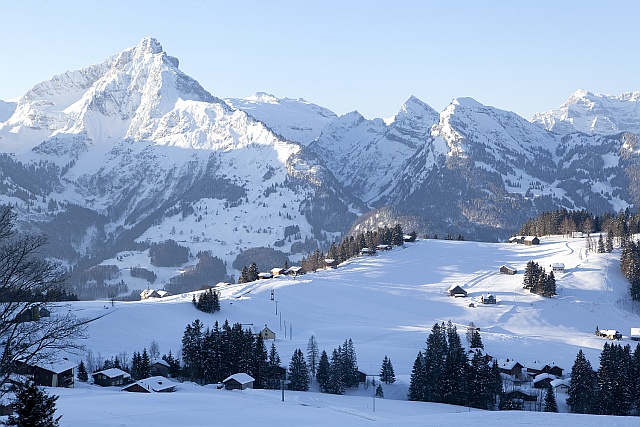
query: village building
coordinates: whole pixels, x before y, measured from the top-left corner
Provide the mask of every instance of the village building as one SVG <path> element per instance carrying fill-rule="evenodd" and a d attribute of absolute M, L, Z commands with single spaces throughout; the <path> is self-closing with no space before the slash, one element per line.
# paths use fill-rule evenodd
<path fill-rule="evenodd" d="M 495 296 L 491 294 L 481 295 L 481 302 L 484 304 L 497 304 L 497 301 Z"/>
<path fill-rule="evenodd" d="M 92 376 L 94 384 L 104 387 L 113 386 L 120 386 L 131 382 L 131 378 L 130 374 L 120 369 L 116 368 L 112 368 L 92 373 Z"/>
<path fill-rule="evenodd" d="M 271 269 L 271 273 L 273 277 L 277 277 L 279 276 L 286 275 L 288 271 L 283 268 L 276 267 Z"/>
<path fill-rule="evenodd" d="M 264 328 L 260 331 L 253 335 L 257 337 L 258 335 L 262 336 L 263 340 L 275 340 L 276 338 L 276 334 L 272 330 L 268 328 L 266 324 L 265 324 Z"/>
<path fill-rule="evenodd" d="M 553 263 L 549 266 L 554 273 L 561 273 L 565 271 L 565 267 L 564 263 Z"/>
<path fill-rule="evenodd" d="M 367 374 L 359 370 L 357 371 L 358 377 L 358 382 L 361 383 L 365 383 L 366 385 L 367 378 Z"/>
<path fill-rule="evenodd" d="M 499 359 L 497 362 L 500 372 L 504 374 L 512 376 L 516 378 L 521 378 L 523 373 L 524 366 L 518 362 L 514 360 L 506 359 Z"/>
<path fill-rule="evenodd" d="M 568 393 L 568 392 L 570 385 L 570 381 L 566 379 L 555 379 L 550 382 L 550 384 L 552 388 L 555 392 L 556 394 L 560 393 L 564 393 L 564 394 Z"/>
<path fill-rule="evenodd" d="M 376 246 L 376 250 L 381 251 L 388 251 L 393 249 L 393 247 L 392 245 L 384 244 L 380 244 Z"/>
<path fill-rule="evenodd" d="M 463 297 L 463 298 L 467 296 L 467 291 L 462 288 L 461 286 L 457 285 L 452 285 L 448 290 L 449 295 L 457 298 L 459 297 Z"/>
<path fill-rule="evenodd" d="M 612 329 L 601 329 L 603 330 L 596 329 L 596 336 L 602 337 L 605 338 L 612 340 L 618 340 L 622 339 L 622 335 L 619 331 Z"/>
<path fill-rule="evenodd" d="M 585 233 L 577 231 L 573 231 L 572 234 L 572 238 L 583 238 Z"/>
<path fill-rule="evenodd" d="M 173 295 L 169 292 L 164 290 L 158 290 L 157 293 L 159 298 L 164 298 Z"/>
<path fill-rule="evenodd" d="M 517 273 L 517 269 L 507 265 L 502 265 L 499 270 L 500 273 L 503 274 L 514 275 Z"/>
<path fill-rule="evenodd" d="M 325 261 L 325 266 L 328 268 L 336 269 L 338 265 L 338 261 L 334 259 L 330 258 L 327 258 L 323 261 Z"/>
<path fill-rule="evenodd" d="M 287 274 L 295 276 L 303 274 L 302 268 L 299 266 L 292 266 L 287 270 Z"/>
<path fill-rule="evenodd" d="M 546 374 L 550 374 L 556 377 L 562 377 L 563 373 L 563 368 L 559 367 L 555 363 L 547 364 L 536 361 L 535 362 L 529 363 L 526 368 L 527 372 L 530 376 L 534 376 L 545 373 Z"/>
<path fill-rule="evenodd" d="M 537 375 L 536 375 L 533 380 L 533 384 L 534 388 L 546 388 L 550 386 L 551 381 L 557 379 L 554 375 L 546 373 L 542 373 Z"/>
<path fill-rule="evenodd" d="M 13 323 L 22 323 L 26 322 L 37 321 L 44 317 L 50 317 L 50 312 L 47 308 L 35 305 L 25 309 L 19 314 L 14 318 Z"/>
<path fill-rule="evenodd" d="M 244 390 L 248 388 L 253 388 L 254 378 L 249 375 L 245 373 L 237 373 L 230 376 L 223 381 L 224 386 L 226 390 Z"/>
<path fill-rule="evenodd" d="M 147 287 L 147 288 L 140 293 L 140 296 L 141 300 L 145 300 L 151 298 L 160 298 L 158 292 Z"/>
<path fill-rule="evenodd" d="M 360 252 L 360 255 L 375 255 L 375 251 L 371 250 L 368 248 L 362 248 Z"/>
<path fill-rule="evenodd" d="M 539 245 L 540 243 L 540 239 L 536 236 L 526 236 L 523 241 L 523 244 L 526 246 Z"/>
<path fill-rule="evenodd" d="M 144 393 L 164 393 L 175 392 L 177 386 L 173 382 L 162 376 L 154 376 L 148 378 L 139 380 L 132 384 L 122 389 L 122 391 Z"/>
<path fill-rule="evenodd" d="M 522 244 L 526 236 L 518 235 L 517 236 L 513 236 L 509 238 L 507 242 L 509 243 L 513 243 Z"/>
<path fill-rule="evenodd" d="M 40 362 L 32 364 L 23 364 L 19 370 L 20 372 L 31 376 L 37 385 L 49 387 L 54 387 L 73 388 L 74 384 L 76 363 L 71 362 L 67 359 L 63 359 L 55 362 Z"/>
<path fill-rule="evenodd" d="M 150 371 L 149 371 L 152 376 L 156 376 L 169 377 L 169 370 L 170 366 L 168 362 L 162 359 L 159 359 L 150 364 Z"/>
<path fill-rule="evenodd" d="M 261 280 L 269 279 L 273 278 L 273 274 L 270 272 L 262 272 L 258 274 L 258 279 Z"/>

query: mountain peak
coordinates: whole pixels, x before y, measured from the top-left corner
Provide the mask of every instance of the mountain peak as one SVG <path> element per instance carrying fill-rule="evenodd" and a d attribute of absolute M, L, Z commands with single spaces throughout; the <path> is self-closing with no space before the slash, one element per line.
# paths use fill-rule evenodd
<path fill-rule="evenodd" d="M 461 97 L 459 98 L 455 98 L 452 102 L 453 105 L 455 105 L 463 107 L 476 108 L 481 108 L 485 106 L 483 105 L 474 99 L 470 97 Z"/>
<path fill-rule="evenodd" d="M 164 52 L 162 46 L 155 38 L 149 37 L 144 37 L 140 42 L 134 49 L 137 55 L 152 54 L 156 54 Z"/>

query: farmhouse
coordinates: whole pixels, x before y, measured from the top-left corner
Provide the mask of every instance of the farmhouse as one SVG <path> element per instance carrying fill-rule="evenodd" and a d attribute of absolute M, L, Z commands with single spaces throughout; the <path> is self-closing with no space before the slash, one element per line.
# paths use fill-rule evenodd
<path fill-rule="evenodd" d="M 540 362 L 536 361 L 528 364 L 526 368 L 529 375 L 534 376 L 545 373 L 553 375 L 556 377 L 562 377 L 563 373 L 563 368 L 559 367 L 554 363 L 548 364 L 544 364 Z"/>
<path fill-rule="evenodd" d="M 262 272 L 258 274 L 258 279 L 260 280 L 269 279 L 273 278 L 273 274 L 270 272 Z"/>
<path fill-rule="evenodd" d="M 173 295 L 169 292 L 164 290 L 158 290 L 157 293 L 159 298 L 164 298 Z"/>
<path fill-rule="evenodd" d="M 49 317 L 51 312 L 44 307 L 42 307 L 35 305 L 33 307 L 27 308 L 17 315 L 13 321 L 15 323 L 21 323 L 34 321 L 38 321 L 42 317 Z"/>
<path fill-rule="evenodd" d="M 611 329 L 607 329 L 599 330 L 597 327 L 595 335 L 601 337 L 606 338 L 612 340 L 617 340 L 622 339 L 622 334 L 616 330 Z"/>
<path fill-rule="evenodd" d="M 147 288 L 140 293 L 140 296 L 141 300 L 145 300 L 151 298 L 160 298 L 160 296 L 157 291 L 151 289 L 147 287 Z"/>
<path fill-rule="evenodd" d="M 375 255 L 375 251 L 371 250 L 370 249 L 365 247 L 360 250 L 360 255 Z"/>
<path fill-rule="evenodd" d="M 254 334 L 257 338 L 258 335 L 262 336 L 263 340 L 274 340 L 276 339 L 276 335 L 273 331 L 268 328 L 266 324 L 265 324 L 264 328 L 259 332 L 255 334 Z"/>
<path fill-rule="evenodd" d="M 129 373 L 117 368 L 112 368 L 92 373 L 93 383 L 103 387 L 114 386 L 119 386 L 130 382 L 131 377 Z"/>
<path fill-rule="evenodd" d="M 271 273 L 273 277 L 277 277 L 282 275 L 286 275 L 288 271 L 283 268 L 276 267 L 271 269 Z"/>
<path fill-rule="evenodd" d="M 175 384 L 169 380 L 161 376 L 154 376 L 144 379 L 140 380 L 122 389 L 122 391 L 144 393 L 165 393 L 174 392 L 176 388 Z"/>
<path fill-rule="evenodd" d="M 484 304 L 497 304 L 496 297 L 493 295 L 491 294 L 481 295 L 481 302 Z"/>
<path fill-rule="evenodd" d="M 376 246 L 376 249 L 379 251 L 388 251 L 393 249 L 392 245 L 384 244 L 380 244 Z"/>
<path fill-rule="evenodd" d="M 554 263 L 550 264 L 550 267 L 554 273 L 564 272 L 565 271 L 565 267 L 564 263 Z"/>
<path fill-rule="evenodd" d="M 500 273 L 503 274 L 514 275 L 517 273 L 517 269 L 507 265 L 502 265 L 499 270 Z"/>
<path fill-rule="evenodd" d="M 249 388 L 253 388 L 254 378 L 249 375 L 245 373 L 237 373 L 230 376 L 223 381 L 226 390 L 243 390 Z"/>
<path fill-rule="evenodd" d="M 287 270 L 287 274 L 295 276 L 303 274 L 302 268 L 299 266 L 292 266 Z"/>
<path fill-rule="evenodd" d="M 458 285 L 454 285 L 450 287 L 448 291 L 450 296 L 456 297 L 466 297 L 468 292 Z"/>
<path fill-rule="evenodd" d="M 570 381 L 566 379 L 555 379 L 550 382 L 551 386 L 556 393 L 567 393 L 569 389 L 570 383 Z"/>

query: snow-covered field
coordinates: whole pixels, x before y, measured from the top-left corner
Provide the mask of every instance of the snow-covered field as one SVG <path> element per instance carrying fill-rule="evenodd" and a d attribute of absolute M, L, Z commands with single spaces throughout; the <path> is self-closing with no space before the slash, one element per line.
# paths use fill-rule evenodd
<path fill-rule="evenodd" d="M 532 362 L 557 363 L 568 375 L 578 350 L 582 349 L 596 369 L 604 339 L 593 336 L 594 329 L 618 329 L 624 336 L 622 343 L 636 344 L 628 339 L 631 327 L 640 327 L 640 316 L 631 313 L 627 295 L 628 286 L 618 268 L 619 251 L 609 254 L 586 254 L 583 239 L 543 238 L 540 246 L 450 241 L 424 240 L 377 256 L 354 259 L 334 269 L 298 277 L 268 280 L 222 288 L 222 310 L 216 314 L 199 313 L 191 303 L 192 294 L 132 303 L 84 302 L 72 303 L 59 307 L 83 317 L 99 318 L 89 324 L 86 347 L 104 358 L 148 348 L 153 339 L 159 344 L 161 354 L 178 352 L 185 325 L 198 318 L 210 327 L 216 320 L 242 323 L 260 329 L 266 324 L 277 334 L 276 345 L 285 366 L 297 347 L 305 352 L 309 337 L 314 334 L 321 349 L 329 353 L 348 338 L 353 340 L 360 370 L 377 375 L 384 355 L 391 357 L 398 382 L 385 388 L 385 399 L 376 399 L 373 413 L 372 388 L 347 391 L 347 396 L 333 396 L 314 392 L 298 393 L 287 391 L 284 404 L 278 391 L 253 390 L 229 391 L 183 383 L 176 393 L 143 395 L 81 384 L 74 389 L 55 389 L 62 426 L 149 426 L 250 425 L 359 425 L 374 422 L 381 425 L 565 425 L 597 425 L 602 417 L 560 414 L 486 412 L 445 405 L 411 402 L 405 400 L 412 365 L 434 322 L 453 321 L 464 340 L 465 327 L 472 321 L 480 328 L 486 352 L 499 359 L 516 359 L 525 366 Z M 548 269 L 550 263 L 563 262 L 567 269 L 557 275 L 558 296 L 549 300 L 522 290 L 523 270 L 529 259 Z M 450 298 L 446 290 L 457 283 L 469 293 L 467 298 Z M 607 418 L 613 425 L 637 425 L 637 418 Z M 489 292 L 497 297 L 498 305 L 482 305 L 480 296 Z M 519 269 L 515 276 L 497 274 L 503 263 Z M 561 410 L 567 411 L 562 394 L 558 396 Z M 83 356 L 69 356 L 79 362 Z M 273 289 L 275 302 L 269 298 Z"/>

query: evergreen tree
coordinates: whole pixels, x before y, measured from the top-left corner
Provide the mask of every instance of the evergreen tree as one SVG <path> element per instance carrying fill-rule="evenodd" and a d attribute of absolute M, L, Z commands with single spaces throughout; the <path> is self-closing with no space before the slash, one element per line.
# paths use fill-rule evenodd
<path fill-rule="evenodd" d="M 58 396 L 49 396 L 35 384 L 33 380 L 29 379 L 26 383 L 19 386 L 14 403 L 14 413 L 9 416 L 5 426 L 26 427 L 58 427 L 61 416 L 54 417 L 56 409 L 55 406 Z"/>
<path fill-rule="evenodd" d="M 151 365 L 149 356 L 146 349 L 144 347 L 142 355 L 141 353 L 140 363 L 139 374 L 141 379 L 147 378 L 150 377 L 150 365 Z"/>
<path fill-rule="evenodd" d="M 268 362 L 268 376 L 266 382 L 266 388 L 271 389 L 280 389 L 280 384 L 281 379 L 279 374 L 280 368 L 281 360 L 278 353 L 274 343 L 272 343 L 269 353 Z"/>
<path fill-rule="evenodd" d="M 613 233 L 610 227 L 607 232 L 605 246 L 605 251 L 609 253 L 613 251 Z"/>
<path fill-rule="evenodd" d="M 376 389 L 375 396 L 379 398 L 384 398 L 384 394 L 383 389 L 381 384 L 378 384 L 377 388 Z"/>
<path fill-rule="evenodd" d="M 81 359 L 81 361 L 78 367 L 78 371 L 77 376 L 79 381 L 82 382 L 87 382 L 88 380 L 88 374 L 85 366 L 83 361 Z"/>
<path fill-rule="evenodd" d="M 544 289 L 542 295 L 549 298 L 553 296 L 557 295 L 556 290 L 556 280 L 553 271 L 551 271 L 544 281 Z"/>
<path fill-rule="evenodd" d="M 546 392 L 544 400 L 544 407 L 543 411 L 546 412 L 555 412 L 555 413 L 559 412 L 557 402 L 552 388 L 550 384 L 550 382 L 546 388 Z"/>
<path fill-rule="evenodd" d="M 258 335 L 254 343 L 252 367 L 251 372 L 252 376 L 254 379 L 254 388 L 264 388 L 265 378 L 269 370 L 268 359 L 268 355 L 264 340 L 261 334 Z"/>
<path fill-rule="evenodd" d="M 474 329 L 471 333 L 471 340 L 469 346 L 472 349 L 484 349 L 484 346 L 482 342 L 481 336 L 478 330 Z"/>
<path fill-rule="evenodd" d="M 597 245 L 597 253 L 605 253 L 605 247 L 604 240 L 602 236 L 602 234 L 600 234 Z"/>
<path fill-rule="evenodd" d="M 345 388 L 357 388 L 359 384 L 357 359 L 355 349 L 351 338 L 347 339 L 343 345 L 340 359 L 342 380 Z"/>
<path fill-rule="evenodd" d="M 382 364 L 380 374 L 380 380 L 386 384 L 390 384 L 394 383 L 396 379 L 393 367 L 390 359 L 385 355 Z"/>
<path fill-rule="evenodd" d="M 162 356 L 162 360 L 166 361 L 169 365 L 168 370 L 168 374 L 169 376 L 174 378 L 178 376 L 180 372 L 180 363 L 179 359 L 173 357 L 171 350 L 170 350 L 168 354 L 169 355 L 164 355 Z"/>
<path fill-rule="evenodd" d="M 307 347 L 307 356 L 308 364 L 312 377 L 315 378 L 317 372 L 320 354 L 319 355 L 318 345 L 314 335 L 312 335 L 309 339 Z"/>
<path fill-rule="evenodd" d="M 309 387 L 309 375 L 308 368 L 301 349 L 295 350 L 289 365 L 289 389 L 299 391 L 308 391 Z"/>
<path fill-rule="evenodd" d="M 191 324 L 187 325 L 182 339 L 182 357 L 184 365 L 185 376 L 189 378 L 192 381 L 197 381 L 203 378 L 203 324 L 197 319 Z"/>
<path fill-rule="evenodd" d="M 463 348 L 455 325 L 449 320 L 447 324 L 446 331 L 448 345 L 446 359 L 442 378 L 443 384 L 443 401 L 450 404 L 465 405 L 466 380 L 467 362 L 467 357 L 465 349 Z"/>
<path fill-rule="evenodd" d="M 420 350 L 414 362 L 410 379 L 410 383 L 408 393 L 408 399 L 411 401 L 426 401 L 425 391 L 426 389 L 426 382 L 424 360 L 424 356 Z"/>
<path fill-rule="evenodd" d="M 425 394 L 426 401 L 444 403 L 444 380 L 445 364 L 448 351 L 447 338 L 444 323 L 440 326 L 437 322 L 433 327 L 431 333 L 427 339 L 427 346 L 425 354 L 425 379 L 426 383 Z"/>
<path fill-rule="evenodd" d="M 317 370 L 316 379 L 320 388 L 320 391 L 324 392 L 328 392 L 329 378 L 330 364 L 329 359 L 327 353 L 323 350 L 320 357 Z"/>
<path fill-rule="evenodd" d="M 327 393 L 342 395 L 345 391 L 344 370 L 342 358 L 343 354 L 341 347 L 339 345 L 338 349 L 333 350 L 329 365 L 329 373 L 327 387 Z"/>
<path fill-rule="evenodd" d="M 596 413 L 603 415 L 628 415 L 631 407 L 631 389 L 629 381 L 629 370 L 631 358 L 629 352 L 630 348 L 628 346 L 624 348 L 619 345 L 605 343 L 600 356 L 600 365 L 597 377 L 596 402 Z"/>
<path fill-rule="evenodd" d="M 251 282 L 258 280 L 259 276 L 259 272 L 257 266 L 255 262 L 252 262 L 248 270 L 248 281 Z"/>

